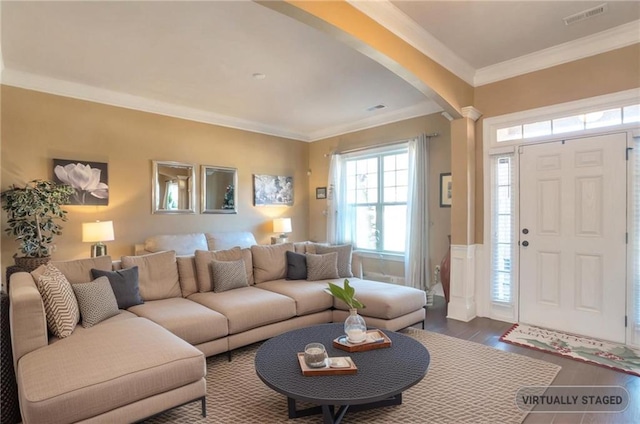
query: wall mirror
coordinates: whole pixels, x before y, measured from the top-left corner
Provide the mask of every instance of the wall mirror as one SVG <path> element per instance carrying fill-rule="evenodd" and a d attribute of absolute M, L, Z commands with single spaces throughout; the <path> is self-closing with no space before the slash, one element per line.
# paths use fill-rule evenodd
<path fill-rule="evenodd" d="M 201 191 L 202 195 L 201 202 L 201 213 L 211 213 L 230 214 L 237 213 L 237 169 L 233 168 L 201 165 Z"/>
<path fill-rule="evenodd" d="M 173 214 L 186 213 L 196 213 L 195 198 L 195 185 L 196 181 L 195 166 L 190 164 L 170 161 L 153 161 L 152 194 L 152 203 L 153 213 L 160 214 L 169 213 Z"/>

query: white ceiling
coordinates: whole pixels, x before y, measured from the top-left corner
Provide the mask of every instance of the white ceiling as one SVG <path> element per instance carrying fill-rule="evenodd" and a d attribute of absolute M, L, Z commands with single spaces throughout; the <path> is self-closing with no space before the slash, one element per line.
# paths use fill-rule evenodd
<path fill-rule="evenodd" d="M 155 2 L 21 2 L 1 2 L 3 78 L 5 84 L 308 141 L 314 140 L 442 110 L 421 92 L 376 62 L 323 33 L 257 3 L 247 1 Z M 489 75 L 505 61 L 519 60 L 550 48 L 607 30 L 598 45 L 601 51 L 640 40 L 640 2 L 609 2 L 609 13 L 565 28 L 561 18 L 602 3 L 598 2 L 569 1 L 565 2 L 528 2 L 386 1 L 351 3 L 475 86 L 480 73 L 487 82 L 506 70 Z M 366 109 L 382 103 L 387 108 L 370 112 Z M 255 72 L 267 75 L 262 81 L 251 77 Z M 545 62 L 536 57 L 535 67 Z M 591 38 L 581 44 L 595 45 Z M 508 66 L 507 73 L 518 67 Z"/>

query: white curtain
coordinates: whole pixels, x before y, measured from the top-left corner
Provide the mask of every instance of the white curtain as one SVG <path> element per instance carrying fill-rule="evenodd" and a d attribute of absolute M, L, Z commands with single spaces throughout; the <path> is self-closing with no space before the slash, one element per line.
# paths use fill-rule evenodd
<path fill-rule="evenodd" d="M 329 173 L 327 204 L 327 242 L 333 244 L 351 243 L 353 240 L 352 233 L 354 228 L 353 221 L 354 218 L 353 209 L 347 205 L 346 198 L 346 179 L 341 175 L 344 171 L 344 160 L 342 155 L 338 154 L 333 154 L 331 158 Z"/>
<path fill-rule="evenodd" d="M 422 134 L 415 139 L 410 141 L 408 149 L 409 155 L 409 164 L 408 175 L 409 179 L 407 213 L 407 232 L 405 254 L 405 285 L 424 290 L 428 288 L 430 275 L 429 266 L 429 252 L 428 248 L 429 232 L 428 199 L 428 161 L 429 139 L 426 135 Z"/>

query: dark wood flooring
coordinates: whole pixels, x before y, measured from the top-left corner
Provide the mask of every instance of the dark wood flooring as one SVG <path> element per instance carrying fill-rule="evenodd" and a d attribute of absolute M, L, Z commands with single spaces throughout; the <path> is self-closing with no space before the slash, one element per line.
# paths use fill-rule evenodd
<path fill-rule="evenodd" d="M 597 423 L 634 424 L 640 424 L 640 377 L 638 377 L 546 353 L 505 343 L 499 341 L 500 336 L 510 328 L 511 324 L 484 318 L 477 318 L 467 323 L 446 318 L 446 305 L 443 297 L 435 296 L 434 306 L 428 308 L 425 328 L 427 330 L 490 346 L 504 351 L 508 351 L 560 365 L 562 368 L 552 384 L 556 385 L 605 386 L 624 386 L 630 394 L 630 404 L 628 409 L 621 413 L 529 413 L 523 424 L 593 424 Z"/>

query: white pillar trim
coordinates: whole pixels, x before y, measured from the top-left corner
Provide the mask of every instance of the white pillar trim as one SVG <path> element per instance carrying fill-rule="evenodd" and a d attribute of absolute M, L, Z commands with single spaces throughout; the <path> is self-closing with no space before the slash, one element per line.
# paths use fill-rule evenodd
<path fill-rule="evenodd" d="M 479 110 L 472 106 L 469 106 L 461 108 L 461 113 L 463 117 L 471 119 L 475 122 L 476 121 L 482 116 L 482 114 Z"/>
<path fill-rule="evenodd" d="M 476 245 L 451 245 L 451 252 L 450 275 L 450 295 L 447 318 L 468 322 L 477 316 L 475 294 L 475 280 L 476 272 L 475 255 Z"/>

